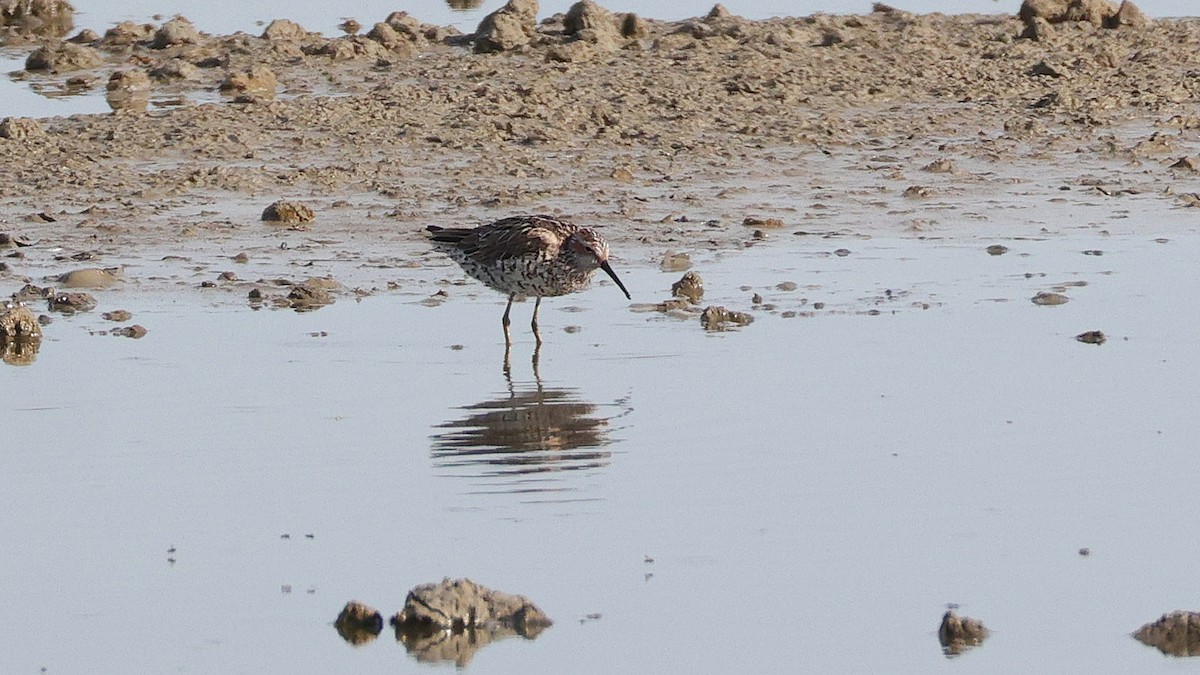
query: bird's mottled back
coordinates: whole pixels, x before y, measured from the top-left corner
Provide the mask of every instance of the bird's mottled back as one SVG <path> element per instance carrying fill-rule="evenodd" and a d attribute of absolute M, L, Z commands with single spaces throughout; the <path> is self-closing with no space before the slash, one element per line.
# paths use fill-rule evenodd
<path fill-rule="evenodd" d="M 519 295 L 541 297 L 560 296 L 580 290 L 587 286 L 596 269 L 604 269 L 628 298 L 628 292 L 608 263 L 608 244 L 598 232 L 554 216 L 535 215 L 506 218 L 474 228 L 448 228 L 428 226 L 432 241 L 458 263 L 467 274 L 494 289 L 510 296 L 504 319 L 507 339 L 508 312 L 513 299 Z M 535 305 L 534 318 L 535 336 L 537 309 Z"/>

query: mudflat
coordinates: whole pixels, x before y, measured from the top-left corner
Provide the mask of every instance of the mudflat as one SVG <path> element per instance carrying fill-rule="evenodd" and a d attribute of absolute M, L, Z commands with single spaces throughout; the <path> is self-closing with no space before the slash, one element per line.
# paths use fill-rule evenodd
<path fill-rule="evenodd" d="M 467 35 L 398 12 L 369 28 L 348 24 L 346 36 L 326 37 L 282 19 L 259 35 L 207 36 L 180 16 L 159 25 L 119 24 L 101 35 L 87 29 L 33 47 L 23 77 L 69 89 L 106 88 L 114 113 L 41 119 L 7 118 L 0 127 L 0 221 L 11 240 L 38 245 L 12 250 L 2 273 L 14 281 L 37 281 L 77 268 L 154 264 L 139 281 L 221 284 L 230 259 L 284 267 L 295 263 L 297 245 L 321 261 L 308 271 L 368 292 L 396 276 L 382 270 L 421 264 L 415 249 L 427 224 L 472 225 L 517 213 L 554 212 L 602 229 L 618 258 L 655 260 L 672 247 L 734 248 L 802 231 L 896 232 L 928 227 L 930 203 L 941 219 L 980 220 L 979 195 L 1009 193 L 1042 170 L 1064 182 L 1037 188 L 1088 194 L 1158 193 L 1168 208 L 1195 206 L 1196 138 L 1200 131 L 1200 20 L 1147 20 L 1132 4 L 1082 3 L 1027 2 L 1019 15 L 916 15 L 879 4 L 871 14 L 744 20 L 718 6 L 707 16 L 673 23 L 613 12 L 588 1 L 539 21 L 536 2 L 513 1 Z M 996 235 L 1012 234 L 1004 220 L 989 221 Z"/>

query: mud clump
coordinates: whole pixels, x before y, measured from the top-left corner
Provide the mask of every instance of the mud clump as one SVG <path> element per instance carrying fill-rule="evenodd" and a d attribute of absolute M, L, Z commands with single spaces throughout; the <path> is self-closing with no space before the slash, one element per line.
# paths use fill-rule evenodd
<path fill-rule="evenodd" d="M 19 140 L 30 138 L 44 137 L 46 134 L 40 123 L 36 119 L 15 117 L 8 117 L 0 121 L 0 138 Z"/>
<path fill-rule="evenodd" d="M 361 645 L 373 641 L 383 629 L 383 619 L 381 614 L 372 607 L 357 601 L 349 601 L 340 612 L 334 623 L 335 628 L 340 636 L 347 642 L 353 645 Z"/>
<path fill-rule="evenodd" d="M 709 306 L 703 310 L 700 319 L 705 330 L 712 331 L 722 331 L 730 328 L 747 326 L 753 322 L 754 317 L 747 313 L 728 310 L 722 306 Z"/>
<path fill-rule="evenodd" d="M 173 46 L 195 44 L 200 43 L 202 39 L 201 35 L 188 18 L 177 16 L 162 25 L 155 33 L 150 45 L 152 49 L 162 50 Z"/>
<path fill-rule="evenodd" d="M 953 610 L 948 610 L 944 615 L 938 630 L 938 638 L 944 653 L 948 656 L 955 656 L 970 648 L 980 645 L 988 637 L 989 632 L 982 622 L 974 618 L 958 616 Z"/>
<path fill-rule="evenodd" d="M 493 641 L 515 635 L 530 639 L 535 638 L 553 622 L 527 598 L 488 589 L 468 579 L 444 580 L 440 583 L 419 585 L 410 590 L 403 609 L 391 618 L 390 623 L 395 629 L 397 639 L 419 660 L 427 662 L 453 662 L 460 667 L 466 666 L 480 648 Z"/>
<path fill-rule="evenodd" d="M 25 306 L 19 303 L 7 302 L 0 311 L 0 339 L 5 341 L 28 340 L 41 339 L 41 327 L 35 315 Z"/>
<path fill-rule="evenodd" d="M 693 271 L 688 271 L 677 281 L 672 284 L 671 289 L 673 297 L 685 298 L 692 304 L 698 305 L 703 297 L 704 291 L 702 279 L 699 274 Z"/>
<path fill-rule="evenodd" d="M 106 269 L 88 268 L 68 272 L 55 277 L 55 281 L 66 288 L 107 288 L 115 285 L 121 281 L 114 272 Z"/>
<path fill-rule="evenodd" d="M 262 221 L 290 224 L 307 223 L 315 220 L 315 211 L 307 205 L 302 203 L 280 200 L 270 205 L 262 212 Z"/>
<path fill-rule="evenodd" d="M 1036 294 L 1031 300 L 1035 305 L 1044 306 L 1055 306 L 1065 304 L 1069 301 L 1068 297 L 1060 293 L 1043 291 Z"/>
<path fill-rule="evenodd" d="M 19 302 L 12 301 L 0 306 L 0 358 L 6 364 L 18 366 L 33 364 L 40 346 L 42 334 L 40 321 L 29 309 Z"/>
<path fill-rule="evenodd" d="M 22 36 L 38 36 L 55 37 L 64 35 L 72 29 L 74 8 L 64 0 L 0 0 L 0 24 L 6 33 Z"/>
<path fill-rule="evenodd" d="M 1144 644 L 1157 648 L 1164 654 L 1171 656 L 1200 656 L 1200 613 L 1187 611 L 1178 611 L 1165 615 L 1156 621 L 1145 625 L 1131 635 Z"/>
<path fill-rule="evenodd" d="M 294 287 L 289 293 L 287 298 L 290 302 L 290 307 L 298 311 L 311 311 L 333 303 L 334 299 L 330 292 L 317 283 L 309 281 Z"/>
<path fill-rule="evenodd" d="M 510 0 L 507 4 L 485 17 L 478 26 L 474 35 L 474 44 L 473 48 L 476 53 L 488 53 L 509 51 L 530 43 L 535 33 L 538 5 L 537 0 Z"/>
<path fill-rule="evenodd" d="M 141 70 L 125 70 L 114 72 L 109 78 L 106 88 L 106 100 L 113 110 L 132 110 L 143 111 L 147 109 L 151 87 L 151 81 L 149 75 Z"/>
<path fill-rule="evenodd" d="M 219 89 L 223 92 L 231 94 L 261 97 L 269 99 L 275 96 L 278 83 L 275 73 L 269 68 L 259 65 L 254 65 L 244 70 L 232 73 L 220 84 Z"/>
<path fill-rule="evenodd" d="M 94 297 L 89 294 L 80 292 L 53 293 L 48 299 L 49 309 L 67 315 L 89 311 L 95 308 L 97 303 Z"/>
<path fill-rule="evenodd" d="M 747 227 L 774 229 L 784 228 L 785 224 L 782 219 L 771 217 L 765 217 L 749 216 L 744 219 L 742 224 Z"/>
<path fill-rule="evenodd" d="M 111 331 L 111 334 L 115 336 L 126 337 L 134 339 L 140 339 L 146 335 L 149 331 L 144 327 L 138 324 L 134 324 L 129 326 L 116 328 Z"/>
<path fill-rule="evenodd" d="M 67 42 L 58 42 L 38 48 L 27 57 L 24 70 L 31 71 L 47 71 L 53 73 L 62 73 L 99 67 L 104 61 L 103 56 L 96 50 L 92 48 Z"/>
<path fill-rule="evenodd" d="M 1100 28 L 1141 27 L 1147 26 L 1151 22 L 1140 9 L 1132 2 L 1125 0 L 1118 6 L 1108 0 L 1024 0 L 1017 15 L 1025 24 L 1027 28 L 1026 36 L 1035 29 L 1034 25 L 1039 20 L 1052 24 L 1071 22 L 1084 22 Z"/>
<path fill-rule="evenodd" d="M 687 271 L 693 265 L 689 254 L 685 253 L 677 253 L 668 251 L 664 256 L 660 264 L 660 269 L 665 272 L 678 272 Z"/>

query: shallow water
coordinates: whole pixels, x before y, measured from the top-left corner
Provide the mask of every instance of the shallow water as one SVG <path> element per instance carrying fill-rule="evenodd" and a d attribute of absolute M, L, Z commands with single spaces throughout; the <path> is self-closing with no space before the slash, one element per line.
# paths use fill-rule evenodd
<path fill-rule="evenodd" d="M 527 304 L 515 305 L 511 373 L 504 372 L 499 297 L 475 285 L 452 288 L 444 305 L 424 307 L 425 286 L 304 312 L 251 310 L 228 299 L 204 305 L 194 293 L 106 292 L 96 312 L 54 321 L 32 366 L 0 368 L 0 403 L 8 413 L 0 483 L 3 634 L 0 671 L 54 673 L 424 671 L 387 630 L 373 643 L 353 648 L 338 637 L 331 622 L 347 599 L 360 599 L 391 615 L 413 585 L 459 575 L 532 599 L 557 622 L 536 640 L 508 639 L 479 649 L 470 672 L 931 672 L 1150 672 L 1181 667 L 1127 635 L 1170 609 L 1200 607 L 1189 564 L 1200 551 L 1179 506 L 1200 478 L 1193 442 L 1197 436 L 1194 266 L 1200 244 L 1195 225 L 1142 223 L 1138 235 L 1078 231 L 1032 239 L 882 237 L 773 243 L 721 254 L 694 254 L 711 303 L 746 310 L 755 291 L 777 307 L 741 331 L 705 334 L 697 322 L 632 310 L 611 284 L 544 303 L 541 328 L 547 339 L 534 370 Z M 948 602 L 995 632 L 984 645 L 950 661 L 940 652 L 935 629 Z M 617 268 L 639 303 L 661 300 L 677 274 L 629 265 Z M 141 341 L 88 333 L 110 326 L 98 314 L 120 306 L 151 331 Z M 1040 308 L 1028 298 L 1058 286 L 1072 301 Z M 1080 344 L 1072 336 L 1096 328 L 1109 335 L 1103 346 Z M 453 272 L 431 267 L 412 273 L 435 281 Z M 993 242 L 1011 247 L 1003 257 L 983 252 Z"/>

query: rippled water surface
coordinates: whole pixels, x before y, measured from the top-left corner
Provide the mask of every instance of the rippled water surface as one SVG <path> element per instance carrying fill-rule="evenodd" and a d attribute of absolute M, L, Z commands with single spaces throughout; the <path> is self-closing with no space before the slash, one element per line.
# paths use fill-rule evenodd
<path fill-rule="evenodd" d="M 462 576 L 532 599 L 557 622 L 534 640 L 507 638 L 469 655 L 468 672 L 1155 672 L 1185 666 L 1129 638 L 1128 633 L 1170 609 L 1200 607 L 1190 565 L 1200 545 L 1188 532 L 1186 503 L 1200 477 L 1195 387 L 1200 368 L 1195 342 L 1197 234 L 1193 225 L 1139 223 L 1137 234 L 1088 229 L 1024 239 L 808 238 L 694 257 L 712 303 L 748 310 L 752 293 L 764 296 L 754 324 L 738 332 L 704 333 L 695 318 L 677 319 L 629 306 L 611 284 L 545 303 L 541 316 L 546 343 L 534 364 L 526 304 L 514 306 L 515 343 L 506 375 L 500 330 L 501 298 L 478 287 L 453 287 L 448 302 L 431 308 L 403 289 L 304 313 L 249 309 L 229 297 L 204 305 L 196 293 L 107 292 L 97 312 L 54 321 L 32 365 L 0 368 L 0 401 L 5 412 L 0 531 L 3 673 L 247 672 L 429 672 L 390 633 L 354 648 L 331 625 L 345 601 L 358 598 L 390 616 L 415 584 Z M 952 660 L 942 654 L 935 629 L 949 602 L 993 628 L 986 644 Z M 618 268 L 638 304 L 662 300 L 677 274 L 627 264 Z M 141 341 L 94 333 L 110 327 L 98 313 L 120 306 L 150 331 Z M 1028 298 L 1055 288 L 1072 298 L 1065 306 L 1039 307 Z M 1109 337 L 1101 346 L 1078 343 L 1073 335 L 1098 328 Z M 1007 255 L 986 255 L 990 243 L 1007 244 Z"/>

